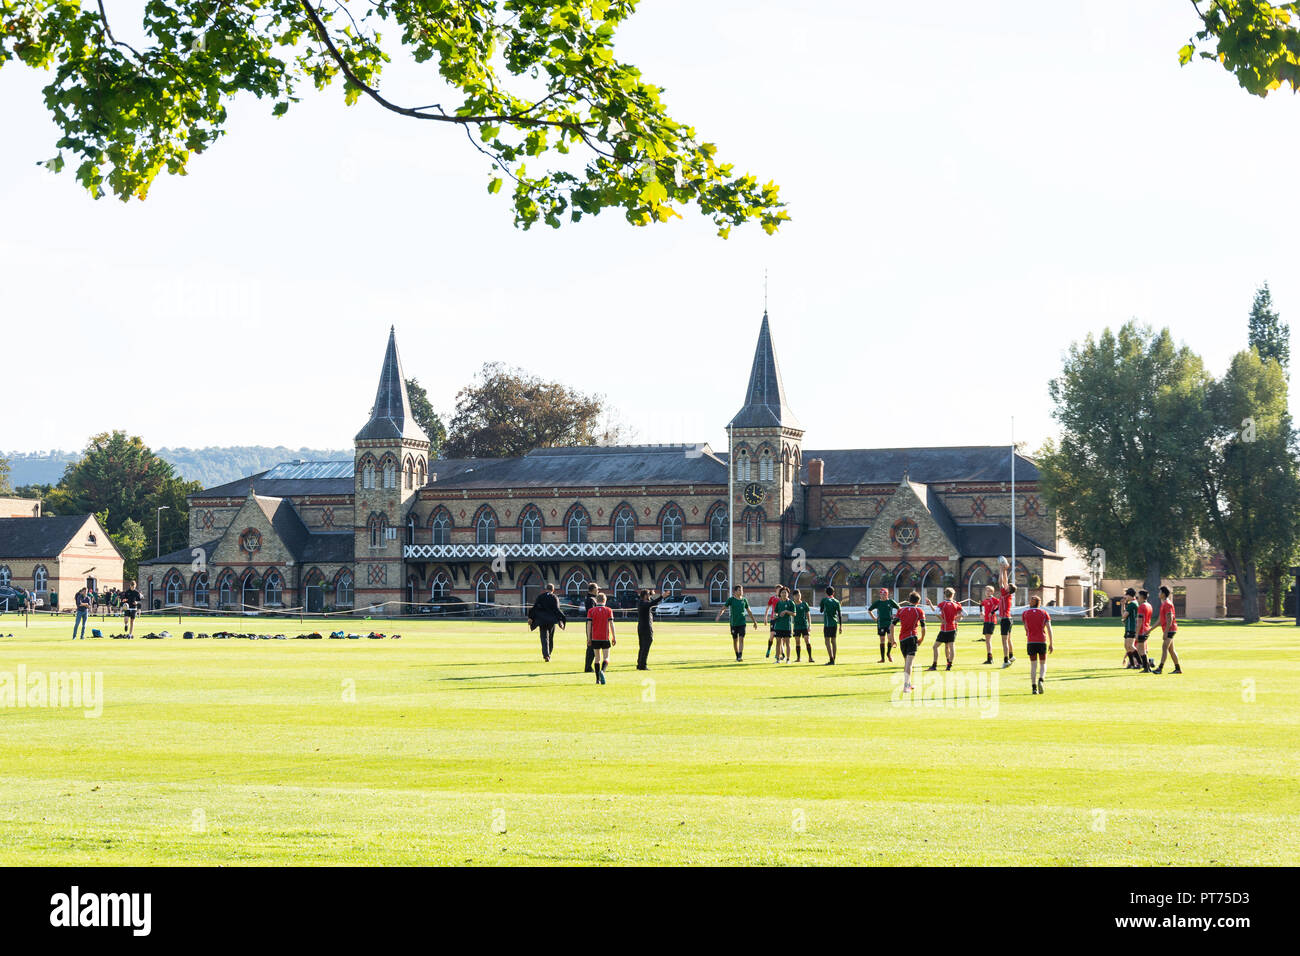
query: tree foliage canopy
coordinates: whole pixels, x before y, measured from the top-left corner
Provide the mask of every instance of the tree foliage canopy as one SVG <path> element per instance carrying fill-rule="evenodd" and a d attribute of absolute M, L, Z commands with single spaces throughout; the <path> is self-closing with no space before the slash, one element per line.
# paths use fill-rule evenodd
<path fill-rule="evenodd" d="M 415 378 L 410 378 L 405 382 L 414 417 L 417 423 L 430 439 L 431 445 L 429 458 L 437 458 L 446 439 L 446 429 L 429 399 L 426 391 Z"/>
<path fill-rule="evenodd" d="M 587 395 L 497 363 L 483 365 L 477 381 L 458 392 L 456 409 L 443 452 L 445 457 L 517 457 L 541 447 L 606 444 L 618 440 L 618 429 L 605 423 L 607 418 L 603 397 Z"/>
<path fill-rule="evenodd" d="M 1248 345 L 1257 350 L 1262 360 L 1274 359 L 1285 372 L 1289 365 L 1289 344 L 1290 334 L 1289 327 L 1281 321 L 1279 314 L 1274 309 L 1268 284 L 1266 283 L 1256 292 L 1249 317 Z"/>
<path fill-rule="evenodd" d="M 1272 3 L 1262 0 L 1190 0 L 1203 25 L 1179 52 L 1179 60 L 1184 66 L 1194 58 L 1216 61 L 1235 75 L 1240 85 L 1252 94 L 1263 96 L 1289 82 L 1293 92 L 1300 90 L 1300 2 Z"/>
<path fill-rule="evenodd" d="M 129 44 L 111 22 L 101 0 L 0 0 L 0 67 L 12 60 L 54 72 L 44 98 L 62 134 L 48 166 L 58 172 L 70 157 L 79 180 L 94 194 L 144 198 L 159 173 L 185 174 L 192 156 L 207 149 L 226 131 L 228 102 L 243 93 L 271 101 L 274 115 L 284 115 L 310 86 L 320 90 L 340 80 L 347 105 L 365 98 L 400 116 L 462 131 L 492 167 L 487 188 L 494 193 L 511 183 L 515 224 L 526 229 L 540 221 L 554 227 L 617 206 L 632 224 L 644 225 L 678 216 L 677 207 L 693 204 L 726 235 L 733 226 L 754 220 L 771 234 L 787 216 L 777 188 L 718 160 L 715 144 L 697 141 L 695 129 L 669 116 L 659 88 L 614 55 L 615 30 L 634 12 L 636 0 L 203 0 L 146 0 L 140 41 Z M 379 81 L 396 48 L 419 64 L 432 63 L 458 103 L 399 103 Z"/>

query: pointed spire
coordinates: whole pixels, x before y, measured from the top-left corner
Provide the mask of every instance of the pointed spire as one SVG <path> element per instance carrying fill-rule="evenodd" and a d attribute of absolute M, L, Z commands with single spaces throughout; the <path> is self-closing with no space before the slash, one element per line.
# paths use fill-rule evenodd
<path fill-rule="evenodd" d="M 430 440 L 416 422 L 412 412 L 402 367 L 395 340 L 395 327 L 390 327 L 390 334 L 382 366 L 375 402 L 371 409 L 369 421 L 356 436 L 356 440 L 408 439 L 425 442 Z"/>
<path fill-rule="evenodd" d="M 780 372 L 771 338 L 768 315 L 765 309 L 761 325 L 744 406 L 730 422 L 732 427 L 787 427 L 797 429 L 802 428 L 786 403 Z"/>

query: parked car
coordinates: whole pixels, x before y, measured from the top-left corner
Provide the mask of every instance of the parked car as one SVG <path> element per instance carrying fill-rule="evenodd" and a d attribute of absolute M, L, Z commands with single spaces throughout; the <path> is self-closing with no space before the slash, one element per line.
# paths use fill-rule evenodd
<path fill-rule="evenodd" d="M 27 604 L 27 596 L 25 591 L 5 585 L 0 585 L 0 611 L 15 611 L 20 610 Z"/>
<path fill-rule="evenodd" d="M 701 612 L 701 604 L 698 598 L 694 596 L 687 596 L 680 599 L 664 599 L 656 608 L 656 617 L 689 617 L 698 616 Z"/>
<path fill-rule="evenodd" d="M 420 613 L 450 616 L 468 616 L 471 609 L 462 598 L 452 596 L 431 601 L 420 608 Z"/>

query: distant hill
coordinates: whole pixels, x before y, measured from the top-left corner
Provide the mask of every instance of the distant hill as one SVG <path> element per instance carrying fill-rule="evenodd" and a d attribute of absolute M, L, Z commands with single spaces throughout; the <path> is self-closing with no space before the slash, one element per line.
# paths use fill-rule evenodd
<path fill-rule="evenodd" d="M 206 488 L 268 469 L 276 464 L 297 459 L 316 460 L 350 460 L 353 456 L 353 450 L 290 449 L 283 446 L 233 446 L 197 448 L 157 448 L 155 453 L 172 464 L 182 479 L 199 481 Z M 54 450 L 49 452 L 0 453 L 9 460 L 11 468 L 10 483 L 15 487 L 33 484 L 58 484 L 67 465 L 80 459 L 80 452 Z"/>

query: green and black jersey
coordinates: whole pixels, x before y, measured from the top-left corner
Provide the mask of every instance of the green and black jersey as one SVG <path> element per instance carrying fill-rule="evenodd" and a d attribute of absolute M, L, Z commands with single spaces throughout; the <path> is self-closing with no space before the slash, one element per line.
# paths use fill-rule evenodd
<path fill-rule="evenodd" d="M 821 600 L 819 607 L 823 620 L 823 626 L 827 629 L 839 628 L 841 621 L 841 603 L 837 598 L 827 596 Z"/>
<path fill-rule="evenodd" d="M 1137 632 L 1138 614 L 1139 606 L 1136 600 L 1130 600 L 1125 604 L 1124 625 L 1124 630 L 1125 636 L 1136 636 Z"/>
<path fill-rule="evenodd" d="M 779 601 L 775 606 L 773 616 L 773 630 L 778 633 L 785 634 L 790 634 L 794 626 L 794 617 L 790 615 L 784 615 L 783 611 L 796 612 L 796 606 L 792 600 Z"/>

